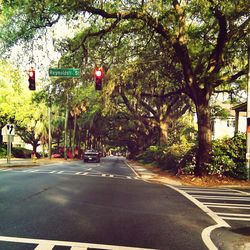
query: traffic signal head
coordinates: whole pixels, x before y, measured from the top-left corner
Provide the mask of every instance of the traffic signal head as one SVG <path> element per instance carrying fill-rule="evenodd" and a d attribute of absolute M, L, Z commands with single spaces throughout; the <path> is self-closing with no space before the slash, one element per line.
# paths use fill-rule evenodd
<path fill-rule="evenodd" d="M 29 80 L 28 78 L 29 84 L 29 89 L 32 90 L 36 90 L 35 79 L 35 72 L 33 68 L 28 72 Z"/>
<path fill-rule="evenodd" d="M 97 78 L 101 78 L 102 76 L 102 71 L 100 69 L 96 69 L 95 74 L 95 75 Z"/>
<path fill-rule="evenodd" d="M 104 76 L 104 72 L 103 68 L 96 68 L 95 71 L 95 84 L 96 82 L 95 89 L 98 90 L 102 90 L 102 80 Z"/>

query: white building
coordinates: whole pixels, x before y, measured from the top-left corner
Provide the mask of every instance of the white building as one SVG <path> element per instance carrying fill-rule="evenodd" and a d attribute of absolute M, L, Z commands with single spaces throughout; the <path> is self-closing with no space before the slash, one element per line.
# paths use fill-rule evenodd
<path fill-rule="evenodd" d="M 212 135 L 212 139 L 217 139 L 225 137 L 232 137 L 236 134 L 234 133 L 240 132 L 245 133 L 246 131 L 246 111 L 245 113 L 246 107 L 246 103 L 244 103 L 231 108 L 229 111 L 230 111 L 230 115 L 229 117 L 225 119 L 217 118 L 216 117 L 211 119 Z"/>

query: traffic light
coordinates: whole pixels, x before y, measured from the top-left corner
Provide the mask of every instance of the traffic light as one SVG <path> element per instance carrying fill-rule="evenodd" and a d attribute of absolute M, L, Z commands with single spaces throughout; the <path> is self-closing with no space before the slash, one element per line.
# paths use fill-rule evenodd
<path fill-rule="evenodd" d="M 28 78 L 29 84 L 29 89 L 32 90 L 36 90 L 35 77 L 35 70 L 32 68 L 31 68 L 28 73 L 29 79 Z"/>
<path fill-rule="evenodd" d="M 104 76 L 104 71 L 102 67 L 100 68 L 96 68 L 95 71 L 95 84 L 96 82 L 95 89 L 98 90 L 102 90 L 102 80 Z"/>

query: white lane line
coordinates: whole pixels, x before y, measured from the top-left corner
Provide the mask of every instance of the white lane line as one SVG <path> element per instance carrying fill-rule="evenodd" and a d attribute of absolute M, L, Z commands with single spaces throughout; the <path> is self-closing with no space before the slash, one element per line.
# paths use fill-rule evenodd
<path fill-rule="evenodd" d="M 38 245 L 34 250 L 53 250 L 54 246 L 54 245 L 49 242 L 45 242 L 43 243 Z"/>
<path fill-rule="evenodd" d="M 226 220 L 230 220 L 243 221 L 250 221 L 250 218 L 246 218 L 234 217 L 228 217 L 222 216 L 221 218 Z"/>
<path fill-rule="evenodd" d="M 229 206 L 239 206 L 237 205 L 245 207 L 250 207 L 250 204 L 246 204 L 234 203 L 221 203 L 217 202 L 219 203 L 214 203 L 204 202 L 203 204 L 208 206 L 212 205 L 216 205 Z"/>
<path fill-rule="evenodd" d="M 114 178 L 114 175 L 110 174 L 112 175 L 109 175 L 109 177 Z"/>
<path fill-rule="evenodd" d="M 40 170 L 31 170 L 30 173 L 38 172 Z"/>
<path fill-rule="evenodd" d="M 202 191 L 198 190 L 200 191 L 193 190 L 189 190 L 191 191 L 187 191 L 187 193 L 194 193 L 201 194 L 199 193 L 204 194 L 219 194 L 223 195 L 221 194 L 228 195 L 242 195 L 242 196 L 245 194 L 239 194 L 234 192 L 230 192 L 220 191 L 219 192 L 206 190 L 207 191 Z"/>
<path fill-rule="evenodd" d="M 60 171 L 56 174 L 60 174 L 64 173 L 64 171 Z"/>
<path fill-rule="evenodd" d="M 137 177 L 141 177 L 140 176 L 129 164 L 125 161 L 123 161 L 133 172 Z"/>
<path fill-rule="evenodd" d="M 89 172 L 86 172 L 81 175 L 85 175 L 84 176 L 89 174 Z"/>
<path fill-rule="evenodd" d="M 235 209 L 250 209 L 250 205 L 249 207 L 239 206 L 230 206 L 216 205 L 207 205 L 208 207 L 219 208 Z"/>
<path fill-rule="evenodd" d="M 100 176 L 105 177 L 106 177 L 106 174 L 103 174 Z"/>
<path fill-rule="evenodd" d="M 51 173 L 56 173 L 56 171 L 50 171 L 52 172 L 48 172 Z"/>
<path fill-rule="evenodd" d="M 83 173 L 81 172 L 78 172 L 74 174 L 79 175 Z"/>
<path fill-rule="evenodd" d="M 211 239 L 211 235 L 212 231 L 218 228 L 224 227 L 222 225 L 218 224 L 214 225 L 213 225 L 206 228 L 202 231 L 202 237 L 203 241 L 209 250 L 218 250 L 218 249 L 214 244 Z"/>
<path fill-rule="evenodd" d="M 233 200 L 246 201 L 250 201 L 250 198 L 246 197 L 233 197 L 227 196 L 229 197 L 223 196 L 207 196 L 197 195 L 193 195 L 193 197 L 198 199 L 215 200 Z"/>
<path fill-rule="evenodd" d="M 90 171 L 93 170 L 91 169 L 93 168 L 90 168 L 86 170 Z"/>
<path fill-rule="evenodd" d="M 70 250 L 88 250 L 88 248 L 86 247 L 71 247 Z"/>
<path fill-rule="evenodd" d="M 218 249 L 214 244 L 211 239 L 211 233 L 214 229 L 222 227 L 226 227 L 230 228 L 230 225 L 226 222 L 220 217 L 210 209 L 199 201 L 184 191 L 179 189 L 175 187 L 170 185 L 166 185 L 166 186 L 171 188 L 180 193 L 196 205 L 209 216 L 217 223 L 217 225 L 213 225 L 206 228 L 202 231 L 202 237 L 203 241 L 208 248 L 210 250 L 216 250 Z"/>
<path fill-rule="evenodd" d="M 127 179 L 133 179 L 129 176 L 126 176 Z"/>
<path fill-rule="evenodd" d="M 192 187 L 186 187 L 180 186 L 182 187 L 177 187 L 182 190 L 186 190 L 188 193 L 188 190 L 192 190 L 203 191 L 209 190 L 207 191 L 217 191 L 228 192 L 226 191 L 231 192 L 232 190 L 233 189 L 228 189 L 224 188 L 226 189 L 223 189 L 219 188 L 221 189 L 213 188 L 200 188 L 196 187 L 198 188 Z"/>
<path fill-rule="evenodd" d="M 64 241 L 46 240 L 38 239 L 22 238 L 10 237 L 0 236 L 0 241 L 20 243 L 33 244 L 38 244 L 38 246 L 34 249 L 37 250 L 50 250 L 55 246 L 66 246 L 70 247 L 74 249 L 81 250 L 91 248 L 103 250 L 158 250 L 156 249 L 141 248 L 131 247 L 122 246 L 106 245 L 100 244 L 86 243 L 76 242 Z"/>
<path fill-rule="evenodd" d="M 249 217 L 250 219 L 250 215 L 248 214 L 242 214 L 228 213 L 217 212 L 216 214 L 218 215 L 227 216 L 242 217 Z"/>
<path fill-rule="evenodd" d="M 231 189 L 229 190 L 235 191 L 235 192 L 244 194 L 248 196 L 250 196 L 250 193 L 248 192 L 235 189 Z"/>

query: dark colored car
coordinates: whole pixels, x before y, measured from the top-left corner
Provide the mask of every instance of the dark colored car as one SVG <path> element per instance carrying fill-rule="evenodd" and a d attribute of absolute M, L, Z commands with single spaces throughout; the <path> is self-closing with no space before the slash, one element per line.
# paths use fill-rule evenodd
<path fill-rule="evenodd" d="M 86 150 L 84 153 L 83 158 L 84 162 L 98 162 L 99 164 L 100 160 L 100 156 L 98 151 L 92 150 Z"/>

